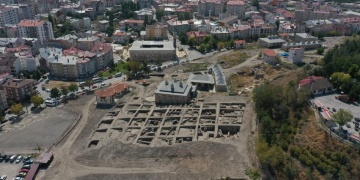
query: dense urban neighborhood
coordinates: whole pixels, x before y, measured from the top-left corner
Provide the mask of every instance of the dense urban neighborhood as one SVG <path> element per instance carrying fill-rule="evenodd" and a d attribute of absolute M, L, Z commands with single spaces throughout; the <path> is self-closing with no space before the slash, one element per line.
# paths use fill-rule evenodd
<path fill-rule="evenodd" d="M 254 179 L 357 179 L 360 175 L 360 100 L 360 2 L 353 1 L 291 0 L 85 0 L 0 0 L 0 180 L 109 179 Z"/>

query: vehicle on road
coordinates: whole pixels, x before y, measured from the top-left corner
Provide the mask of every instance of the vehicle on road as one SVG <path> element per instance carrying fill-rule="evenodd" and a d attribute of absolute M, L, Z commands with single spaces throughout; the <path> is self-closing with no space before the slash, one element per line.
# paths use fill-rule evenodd
<path fill-rule="evenodd" d="M 28 156 L 24 158 L 23 161 L 24 162 L 31 159 L 31 158 L 32 157 Z"/>
<path fill-rule="evenodd" d="M 57 106 L 58 103 L 56 101 L 52 100 L 46 100 L 44 103 L 45 105 L 49 107 L 53 107 Z"/>
<path fill-rule="evenodd" d="M 9 119 L 10 121 L 16 119 L 17 116 L 13 115 L 14 116 L 10 116 Z"/>
<path fill-rule="evenodd" d="M 7 157 L 7 155 L 3 154 L 0 158 L 0 162 L 3 162 Z"/>
<path fill-rule="evenodd" d="M 43 85 L 42 84 L 41 89 L 45 91 L 46 89 L 45 85 Z"/>
<path fill-rule="evenodd" d="M 25 172 L 26 173 L 30 170 L 26 169 L 22 169 L 18 172 L 20 173 Z"/>
<path fill-rule="evenodd" d="M 18 163 L 20 163 L 23 158 L 22 156 L 18 156 L 15 162 Z"/>
<path fill-rule="evenodd" d="M 116 77 L 121 77 L 122 75 L 122 73 L 120 72 L 118 73 L 117 73 L 113 76 Z"/>
<path fill-rule="evenodd" d="M 40 82 L 44 81 L 44 79 L 42 78 L 40 78 L 39 81 Z"/>
<path fill-rule="evenodd" d="M 18 114 L 21 115 L 23 115 L 27 112 L 23 111 L 22 111 Z"/>
<path fill-rule="evenodd" d="M 51 90 L 50 89 L 46 89 L 45 92 L 50 92 Z"/>
<path fill-rule="evenodd" d="M 46 82 L 44 83 L 48 84 L 49 83 L 49 79 L 48 79 L 44 81 Z"/>
<path fill-rule="evenodd" d="M 114 77 L 110 75 L 109 77 L 108 75 L 108 79 L 112 79 Z"/>
<path fill-rule="evenodd" d="M 80 82 L 79 85 L 79 87 L 84 87 L 86 84 L 86 82 Z"/>
<path fill-rule="evenodd" d="M 103 81 L 102 78 L 93 78 L 92 81 L 93 79 L 93 83 L 99 83 Z"/>
<path fill-rule="evenodd" d="M 6 180 L 8 178 L 6 177 L 8 176 L 4 175 L 0 177 L 0 180 Z"/>
<path fill-rule="evenodd" d="M 105 83 L 101 83 L 101 87 L 104 87 L 108 84 Z"/>

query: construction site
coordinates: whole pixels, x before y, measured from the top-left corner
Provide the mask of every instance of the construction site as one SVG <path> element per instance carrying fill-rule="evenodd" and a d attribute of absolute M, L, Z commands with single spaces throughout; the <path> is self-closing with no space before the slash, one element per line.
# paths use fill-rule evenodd
<path fill-rule="evenodd" d="M 154 147 L 155 146 L 171 145 L 194 141 L 204 141 L 224 137 L 239 137 L 242 122 L 245 109 L 245 103 L 233 103 L 226 102 L 222 103 L 198 103 L 191 105 L 180 106 L 156 107 L 155 105 L 133 104 L 121 104 L 108 113 L 97 125 L 89 143 L 88 147 L 95 147 L 101 144 L 117 139 L 126 144 L 130 143 Z"/>

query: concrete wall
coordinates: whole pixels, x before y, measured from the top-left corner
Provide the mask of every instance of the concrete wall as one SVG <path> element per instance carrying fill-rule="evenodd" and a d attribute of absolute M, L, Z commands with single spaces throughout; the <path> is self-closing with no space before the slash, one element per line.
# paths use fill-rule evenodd
<path fill-rule="evenodd" d="M 187 104 L 190 100 L 191 96 L 190 95 L 190 91 L 189 94 L 186 96 L 181 96 L 174 94 L 169 94 L 155 93 L 155 100 L 156 104 Z"/>

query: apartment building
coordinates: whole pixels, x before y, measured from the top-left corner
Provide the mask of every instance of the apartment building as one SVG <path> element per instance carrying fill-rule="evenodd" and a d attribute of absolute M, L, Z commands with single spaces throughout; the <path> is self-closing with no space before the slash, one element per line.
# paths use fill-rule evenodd
<path fill-rule="evenodd" d="M 9 106 L 7 100 L 6 91 L 4 90 L 0 90 L 0 110 L 3 111 L 7 109 L 8 107 L 9 109 Z"/>
<path fill-rule="evenodd" d="M 218 27 L 214 27 L 211 31 L 211 35 L 219 40 L 223 40 L 223 41 L 228 39 L 229 37 L 230 39 L 230 32 L 228 28 L 220 26 L 216 26 Z"/>
<path fill-rule="evenodd" d="M 150 23 L 154 18 L 154 12 L 153 10 L 149 8 L 144 8 L 146 9 L 140 9 L 142 10 L 135 11 L 137 21 L 138 20 L 144 20 L 144 22 L 146 18 L 147 19 L 147 23 Z"/>
<path fill-rule="evenodd" d="M 227 2 L 226 7 L 226 12 L 229 14 L 235 14 L 239 17 L 237 18 L 243 18 L 245 15 L 245 5 L 244 1 L 239 1 L 231 0 Z"/>
<path fill-rule="evenodd" d="M 10 7 L 0 6 L 0 26 L 2 27 L 6 24 L 17 24 L 19 21 L 19 14 L 17 9 Z"/>
<path fill-rule="evenodd" d="M 14 64 L 17 59 L 17 57 L 12 54 L 1 54 L 0 57 L 0 73 L 8 73 L 15 74 L 20 71 L 14 66 Z"/>
<path fill-rule="evenodd" d="M 144 21 L 142 20 L 138 20 L 126 19 L 128 20 L 124 20 L 120 22 L 120 25 L 122 29 L 125 29 L 126 27 L 128 28 L 132 28 L 136 30 L 140 30 L 144 25 Z"/>
<path fill-rule="evenodd" d="M 6 92 L 6 96 L 9 100 L 10 99 L 17 101 L 23 101 L 26 99 L 31 97 L 34 93 L 33 87 L 36 83 L 36 81 L 32 79 L 9 79 L 3 83 L 0 87 L 0 90 L 4 90 Z"/>
<path fill-rule="evenodd" d="M 20 37 L 27 38 L 37 38 L 40 42 L 42 45 L 46 40 L 53 39 L 54 39 L 54 33 L 52 28 L 52 24 L 51 22 L 36 20 L 21 20 L 18 24 L 18 28 Z"/>
<path fill-rule="evenodd" d="M 248 25 L 239 25 L 235 24 L 231 27 L 230 28 L 230 34 L 231 38 L 239 38 L 244 39 L 250 37 L 250 31 L 251 27 Z"/>
<path fill-rule="evenodd" d="M 296 64 L 304 62 L 303 61 L 304 53 L 304 49 L 302 48 L 290 48 L 289 51 L 287 59 L 288 62 Z"/>
<path fill-rule="evenodd" d="M 219 16 L 220 13 L 224 13 L 226 9 L 224 8 L 225 4 L 224 1 L 220 0 L 200 0 L 198 3 L 198 13 L 205 16 Z"/>
<path fill-rule="evenodd" d="M 275 51 L 271 49 L 265 49 L 263 50 L 262 51 L 262 60 L 266 63 L 270 64 L 271 65 L 276 65 L 278 62 L 277 56 Z"/>
<path fill-rule="evenodd" d="M 32 8 L 32 7 L 26 4 L 9 4 L 11 5 L 6 5 L 6 7 L 8 7 L 16 9 L 18 13 L 19 21 L 13 24 L 17 24 L 20 20 L 27 19 L 33 19 L 34 15 Z"/>
<path fill-rule="evenodd" d="M 128 34 L 125 32 L 119 31 L 121 30 L 116 30 L 113 34 L 113 41 L 114 43 L 125 44 L 128 42 L 129 38 Z"/>
<path fill-rule="evenodd" d="M 188 22 L 189 21 L 179 21 L 176 19 L 172 19 L 168 21 L 167 20 L 168 29 L 171 34 L 175 33 L 174 32 L 178 34 L 183 33 L 185 33 L 189 31 L 190 30 L 190 26 Z"/>
<path fill-rule="evenodd" d="M 145 39 L 148 40 L 163 40 L 168 39 L 168 26 L 159 24 L 155 24 L 157 25 L 150 25 L 146 26 L 146 32 Z"/>

